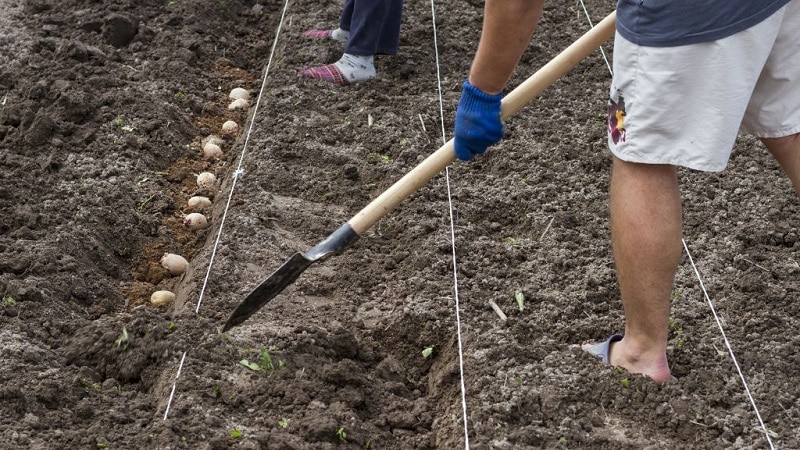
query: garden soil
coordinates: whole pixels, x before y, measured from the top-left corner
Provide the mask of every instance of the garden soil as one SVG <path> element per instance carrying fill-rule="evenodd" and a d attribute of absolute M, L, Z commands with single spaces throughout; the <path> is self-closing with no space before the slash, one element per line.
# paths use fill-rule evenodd
<path fill-rule="evenodd" d="M 663 385 L 604 365 L 569 345 L 602 339 L 624 328 L 609 239 L 608 196 L 610 157 L 605 144 L 605 114 L 612 43 L 584 60 L 507 123 L 505 140 L 474 162 L 453 164 L 387 214 L 345 252 L 314 265 L 246 322 L 222 334 L 221 325 L 249 291 L 292 255 L 320 242 L 450 138 L 458 96 L 480 33 L 481 1 L 405 2 L 399 54 L 376 56 L 377 79 L 343 88 L 296 77 L 301 68 L 334 62 L 342 52 L 341 43 L 302 39 L 305 29 L 336 26 L 340 1 L 151 0 L 147 1 L 0 0 L 0 449 L 361 449 L 523 449 L 800 448 L 800 345 L 798 199 L 761 144 L 744 136 L 737 141 L 728 170 L 713 174 L 681 171 L 686 246 L 673 291 L 668 352 L 676 382 Z M 590 27 L 579 2 L 549 2 L 536 35 L 509 85 L 516 86 Z M 207 229 L 189 230 L 182 223 L 193 195 L 211 198 Z M 190 262 L 187 272 L 173 277 L 159 264 L 164 252 L 182 255 Z M 613 10 L 613 1 L 587 1 L 588 15 L 595 24 Z M 229 94 L 237 86 L 251 91 L 250 108 L 231 110 Z M 206 160 L 201 147 L 211 134 L 221 137 L 222 158 Z M 151 305 L 152 292 L 171 290 L 177 297 L 167 305 Z M 213 172 L 218 182 L 204 189 L 195 184 L 198 173 Z M 703 118 L 690 111 L 675 111 L 674 126 Z M 238 134 L 221 133 L 227 119 L 239 123 Z"/>

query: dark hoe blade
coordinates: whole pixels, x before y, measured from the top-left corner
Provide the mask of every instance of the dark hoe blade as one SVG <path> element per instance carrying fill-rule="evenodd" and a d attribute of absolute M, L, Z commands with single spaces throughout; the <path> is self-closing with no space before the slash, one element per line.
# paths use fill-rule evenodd
<path fill-rule="evenodd" d="M 296 253 L 253 290 L 248 295 L 231 314 L 222 329 L 223 332 L 243 322 L 298 278 L 314 261 L 307 259 L 302 253 Z"/>
<path fill-rule="evenodd" d="M 359 237 L 349 224 L 345 223 L 327 238 L 305 253 L 296 253 L 253 290 L 247 296 L 231 314 L 222 328 L 222 332 L 242 323 L 293 282 L 313 263 L 326 258 L 331 255 L 340 253 Z"/>

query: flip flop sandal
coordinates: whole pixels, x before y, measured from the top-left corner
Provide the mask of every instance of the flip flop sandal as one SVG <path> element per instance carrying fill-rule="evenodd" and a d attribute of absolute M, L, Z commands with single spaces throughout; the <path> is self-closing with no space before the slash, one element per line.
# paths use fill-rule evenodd
<path fill-rule="evenodd" d="M 609 365 L 609 355 L 611 344 L 622 340 L 623 336 L 619 334 L 612 334 L 607 340 L 593 345 L 585 349 L 586 352 L 596 357 L 601 360 L 604 365 Z"/>

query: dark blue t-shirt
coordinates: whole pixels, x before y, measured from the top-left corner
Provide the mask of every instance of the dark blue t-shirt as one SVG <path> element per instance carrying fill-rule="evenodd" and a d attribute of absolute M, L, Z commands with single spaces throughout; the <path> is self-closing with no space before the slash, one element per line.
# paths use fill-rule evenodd
<path fill-rule="evenodd" d="M 773 14 L 792 0 L 617 0 L 617 30 L 623 37 L 632 42 L 644 46 L 665 47 L 691 44 L 721 39 L 753 26 Z"/>

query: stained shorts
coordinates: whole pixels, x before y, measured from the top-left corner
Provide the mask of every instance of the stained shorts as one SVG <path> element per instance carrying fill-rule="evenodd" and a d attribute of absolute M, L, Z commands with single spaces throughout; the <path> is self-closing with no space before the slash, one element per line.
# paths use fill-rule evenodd
<path fill-rule="evenodd" d="M 624 161 L 655 164 L 669 164 L 705 171 L 722 171 L 726 166 L 735 141 L 740 132 L 753 134 L 758 137 L 782 137 L 800 132 L 800 0 L 795 0 L 762 22 L 744 31 L 718 41 L 674 47 L 639 47 L 616 34 L 614 48 L 613 77 L 608 108 L 608 145 L 613 154 Z"/>

